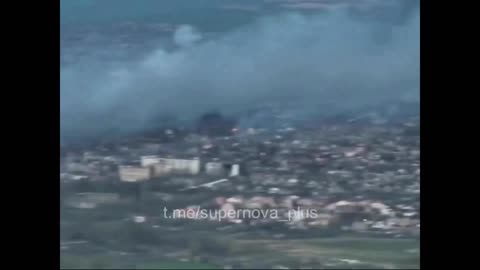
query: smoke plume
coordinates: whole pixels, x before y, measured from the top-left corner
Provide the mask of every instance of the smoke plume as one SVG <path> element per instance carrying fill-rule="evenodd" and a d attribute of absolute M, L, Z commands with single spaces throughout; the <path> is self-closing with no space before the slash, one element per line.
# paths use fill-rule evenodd
<path fill-rule="evenodd" d="M 174 39 L 175 44 L 182 48 L 186 48 L 191 46 L 201 39 L 201 35 L 197 32 L 195 30 L 192 26 L 188 25 L 182 25 L 175 31 L 173 39 Z"/>
<path fill-rule="evenodd" d="M 202 38 L 200 31 L 193 26 L 184 25 L 178 28 L 171 37 L 178 48 L 170 51 L 160 47 L 140 59 L 118 62 L 103 62 L 87 55 L 73 64 L 61 66 L 61 138 L 89 136 L 110 132 L 118 134 L 142 130 L 157 124 L 159 117 L 172 116 L 187 120 L 195 119 L 201 114 L 215 109 L 226 114 L 235 115 L 265 103 L 274 103 L 319 113 L 332 113 L 332 105 L 338 111 L 408 96 L 419 97 L 419 16 L 417 0 L 399 0 L 399 8 L 378 11 L 366 19 L 358 19 L 363 16 L 342 8 L 320 15 L 302 15 L 298 13 L 288 13 L 262 18 L 251 24 L 209 39 Z"/>

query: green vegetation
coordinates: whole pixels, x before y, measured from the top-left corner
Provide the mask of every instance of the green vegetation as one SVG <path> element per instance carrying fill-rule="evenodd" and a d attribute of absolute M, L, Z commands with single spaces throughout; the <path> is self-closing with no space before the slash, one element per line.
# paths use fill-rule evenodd
<path fill-rule="evenodd" d="M 120 268 L 129 269 L 221 269 L 213 264 L 192 262 L 179 262 L 166 259 L 148 263 L 142 262 L 142 259 L 135 259 L 134 257 L 130 256 L 126 258 L 122 258 L 119 256 L 105 255 L 107 256 L 95 255 L 85 255 L 81 256 L 65 255 L 62 254 L 61 259 L 61 269 L 122 269 Z"/>
<path fill-rule="evenodd" d="M 136 202 L 131 198 L 121 198 L 116 202 L 105 204 L 99 204 L 94 209 L 77 209 L 64 205 L 61 209 L 61 225 L 60 234 L 63 245 L 61 260 L 61 268 L 108 269 L 116 268 L 139 269 L 212 269 L 221 268 L 226 265 L 235 265 L 241 268 L 269 268 L 279 264 L 292 268 L 305 267 L 337 269 L 354 268 L 419 268 L 419 243 L 417 239 L 405 239 L 381 238 L 377 236 L 359 236 L 352 233 L 348 234 L 331 228 L 311 230 L 292 230 L 280 223 L 252 227 L 237 225 L 232 225 L 204 220 L 163 219 L 163 207 L 166 206 L 170 209 L 184 207 L 193 203 L 199 195 L 194 194 L 187 196 L 178 196 L 167 204 L 156 196 L 147 196 L 143 202 Z M 134 223 L 132 219 L 134 215 L 147 215 L 147 223 Z M 62 199 L 67 200 L 74 192 L 64 190 Z M 282 235 L 274 239 L 273 235 Z"/>
<path fill-rule="evenodd" d="M 250 246 L 255 246 L 262 245 L 276 251 L 278 255 L 283 254 L 308 260 L 314 259 L 323 262 L 327 262 L 332 261 L 328 268 L 332 268 L 336 265 L 342 268 L 362 268 L 368 265 L 368 268 L 387 268 L 391 267 L 412 269 L 413 268 L 419 268 L 420 254 L 414 250 L 419 250 L 419 245 L 417 241 L 412 239 L 394 239 L 358 237 L 337 237 L 330 238 L 275 240 L 242 240 L 243 244 Z"/>
<path fill-rule="evenodd" d="M 137 269 L 220 269 L 219 267 L 212 265 L 199 263 L 189 262 L 162 262 L 164 263 L 150 264 L 140 265 L 135 268 Z"/>

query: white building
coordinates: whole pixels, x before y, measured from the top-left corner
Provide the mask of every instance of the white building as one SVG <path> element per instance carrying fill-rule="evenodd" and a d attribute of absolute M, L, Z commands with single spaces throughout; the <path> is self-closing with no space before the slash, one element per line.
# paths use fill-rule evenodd
<path fill-rule="evenodd" d="M 133 182 L 144 181 L 150 179 L 152 175 L 151 168 L 147 167 L 125 166 L 119 166 L 119 172 L 120 180 L 122 181 L 129 182 Z"/>
<path fill-rule="evenodd" d="M 180 159 L 176 159 L 160 158 L 156 156 L 142 156 L 141 159 L 141 165 L 144 167 L 153 167 L 153 176 L 161 176 L 172 173 L 179 173 L 190 174 L 194 175 L 200 173 L 200 160 L 196 159 L 192 160 Z"/>
<path fill-rule="evenodd" d="M 229 176 L 232 177 L 238 176 L 240 173 L 240 166 L 237 164 L 233 164 L 231 169 L 230 174 Z"/>
<path fill-rule="evenodd" d="M 160 158 L 157 156 L 142 156 L 141 159 L 141 166 L 144 167 L 150 166 L 156 164 L 160 162 L 161 158 Z"/>
<path fill-rule="evenodd" d="M 216 162 L 207 162 L 205 166 L 205 170 L 206 174 L 211 175 L 220 175 L 224 173 L 224 167 L 222 163 Z"/>

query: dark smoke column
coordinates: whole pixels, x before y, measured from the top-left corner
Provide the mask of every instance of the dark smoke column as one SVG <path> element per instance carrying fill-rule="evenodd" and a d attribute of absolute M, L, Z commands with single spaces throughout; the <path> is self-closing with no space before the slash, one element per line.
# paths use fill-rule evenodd
<path fill-rule="evenodd" d="M 235 126 L 236 121 L 234 119 L 230 119 L 226 118 L 221 114 L 217 112 L 212 112 L 203 115 L 197 122 L 197 130 L 200 134 L 213 137 L 218 136 L 228 136 L 232 134 L 232 130 Z"/>

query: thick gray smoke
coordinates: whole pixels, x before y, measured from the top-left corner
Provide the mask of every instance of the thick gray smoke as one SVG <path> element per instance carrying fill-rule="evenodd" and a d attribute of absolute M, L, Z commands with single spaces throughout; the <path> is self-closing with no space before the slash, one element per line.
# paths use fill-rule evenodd
<path fill-rule="evenodd" d="M 253 24 L 212 39 L 202 39 L 200 33 L 192 26 L 182 26 L 171 37 L 180 48 L 172 52 L 159 48 L 140 60 L 117 63 L 106 63 L 87 57 L 73 65 L 63 66 L 61 70 L 61 137 L 91 135 L 109 131 L 120 133 L 141 130 L 154 124 L 157 118 L 168 114 L 185 119 L 194 119 L 200 114 L 214 109 L 229 114 L 236 114 L 266 102 L 274 102 L 317 112 L 331 112 L 327 104 L 334 104 L 338 110 L 409 96 L 419 97 L 419 18 L 418 5 L 414 5 L 408 12 L 398 9 L 403 20 L 392 21 L 380 19 L 358 20 L 343 8 L 326 14 L 307 16 L 293 13 L 264 18 Z M 380 42 L 378 38 L 379 34 L 386 34 Z M 409 5 L 417 0 L 405 0 Z M 391 16 L 379 16 L 383 18 L 394 18 Z"/>
<path fill-rule="evenodd" d="M 175 44 L 182 48 L 186 48 L 191 46 L 193 45 L 201 39 L 201 37 L 200 33 L 196 32 L 194 28 L 192 26 L 188 25 L 182 25 L 175 31 L 173 39 L 174 39 Z"/>

